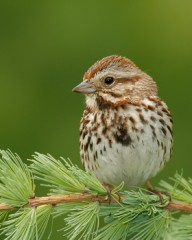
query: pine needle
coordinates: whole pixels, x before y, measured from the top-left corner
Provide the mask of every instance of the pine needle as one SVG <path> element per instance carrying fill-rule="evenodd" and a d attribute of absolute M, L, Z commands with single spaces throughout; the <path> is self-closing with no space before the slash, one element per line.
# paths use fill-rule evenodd
<path fill-rule="evenodd" d="M 2 231 L 1 235 L 5 234 L 5 236 L 4 240 L 38 240 L 42 239 L 49 220 L 51 213 L 52 207 L 50 206 L 41 206 L 37 208 L 22 208 L 18 211 L 15 213 L 10 214 L 8 218 L 2 225 Z"/>
<path fill-rule="evenodd" d="M 38 153 L 37 152 L 32 161 L 31 159 L 32 163 L 31 168 L 34 174 L 36 175 L 35 178 L 41 180 L 45 182 L 44 186 L 51 187 L 52 189 L 51 191 L 56 194 L 64 194 L 72 192 L 81 192 L 85 190 L 85 185 L 78 180 L 72 173 L 68 168 L 68 163 L 63 159 L 57 160 L 50 155 L 46 155 Z"/>
<path fill-rule="evenodd" d="M 1 150 L 0 153 L 1 157 L 0 162 L 0 202 L 3 203 L 10 204 L 10 208 L 17 206 L 22 206 L 27 203 L 29 197 L 30 198 L 34 193 L 35 187 L 32 176 L 31 172 L 26 164 L 25 165 L 17 154 L 13 154 L 10 150 L 5 151 Z"/>
<path fill-rule="evenodd" d="M 93 202 L 95 203 L 87 203 L 86 205 L 79 207 L 75 207 L 69 215 L 65 220 L 66 222 L 66 227 L 63 229 L 67 232 L 66 236 L 71 240 L 78 239 L 90 240 L 94 238 L 94 233 L 98 231 L 99 223 L 99 211 L 100 207 L 98 202 Z"/>

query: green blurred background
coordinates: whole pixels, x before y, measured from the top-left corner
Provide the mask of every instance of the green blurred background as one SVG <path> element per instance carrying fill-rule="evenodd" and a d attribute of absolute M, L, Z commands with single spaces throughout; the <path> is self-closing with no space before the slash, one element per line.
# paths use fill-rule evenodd
<path fill-rule="evenodd" d="M 172 159 L 165 169 L 151 183 L 156 184 L 161 178 L 166 179 L 183 168 L 185 176 L 191 176 L 191 162 L 192 149 L 191 145 L 192 115 L 191 79 L 192 73 L 192 0 L 164 0 L 158 1 L 150 0 L 140 1 L 136 0 L 102 1 L 58 1 L 43 1 L 0 1 L 0 107 L 1 111 L 0 120 L 0 149 L 10 148 L 13 152 L 17 152 L 24 160 L 31 157 L 34 152 L 49 153 L 56 157 L 68 157 L 74 162 L 81 166 L 79 155 L 79 122 L 84 106 L 84 96 L 72 93 L 71 89 L 78 84 L 87 68 L 97 60 L 111 54 L 120 54 L 128 57 L 155 79 L 159 87 L 159 94 L 166 102 L 172 111 L 174 122 L 174 153 Z M 53 225 L 58 229 L 64 225 L 62 217 Z M 63 233 L 54 231 L 52 239 L 60 239 Z M 46 194 L 44 189 L 38 189 L 38 195 Z"/>

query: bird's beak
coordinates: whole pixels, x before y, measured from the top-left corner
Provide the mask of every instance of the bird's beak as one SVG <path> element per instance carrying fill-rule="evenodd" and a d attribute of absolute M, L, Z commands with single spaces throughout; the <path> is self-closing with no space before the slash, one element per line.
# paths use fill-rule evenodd
<path fill-rule="evenodd" d="M 85 80 L 82 82 L 74 88 L 71 90 L 74 92 L 86 94 L 93 93 L 97 91 L 96 87 L 92 84 L 90 83 L 86 80 Z"/>

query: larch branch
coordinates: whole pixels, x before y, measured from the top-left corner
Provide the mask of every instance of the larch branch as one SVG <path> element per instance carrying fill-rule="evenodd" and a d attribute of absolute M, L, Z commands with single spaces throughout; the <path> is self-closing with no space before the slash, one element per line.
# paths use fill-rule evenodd
<path fill-rule="evenodd" d="M 89 193 L 76 193 L 78 194 L 73 194 L 57 195 L 40 197 L 36 197 L 28 199 L 28 203 L 27 206 L 32 207 L 37 207 L 43 205 L 52 205 L 54 206 L 60 203 L 77 202 L 93 202 L 97 201 L 100 203 L 109 203 L 107 196 L 103 196 L 97 195 L 99 196 L 94 196 Z M 164 207 L 166 209 L 170 211 L 182 211 L 190 213 L 192 213 L 192 204 L 188 203 L 174 201 L 170 201 L 169 204 Z M 17 209 L 14 207 L 13 209 L 9 204 L 1 203 L 0 204 L 0 211 L 10 210 Z M 115 197 L 111 197 L 110 202 L 116 203 L 120 200 L 121 203 L 121 199 L 119 197 L 113 198 Z"/>

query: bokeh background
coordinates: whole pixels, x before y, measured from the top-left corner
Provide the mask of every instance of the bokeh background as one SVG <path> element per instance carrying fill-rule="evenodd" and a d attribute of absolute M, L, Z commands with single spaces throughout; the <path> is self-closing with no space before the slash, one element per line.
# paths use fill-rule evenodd
<path fill-rule="evenodd" d="M 78 94 L 71 93 L 71 89 L 78 84 L 87 68 L 97 60 L 111 54 L 120 54 L 128 57 L 155 79 L 159 87 L 159 94 L 167 103 L 172 111 L 174 122 L 174 153 L 172 159 L 165 169 L 151 182 L 156 185 L 160 179 L 167 179 L 177 171 L 184 170 L 184 176 L 192 176 L 192 142 L 191 138 L 192 122 L 192 32 L 192 0 L 166 0 L 156 1 L 152 0 L 138 1 L 129 0 L 109 1 L 90 1 L 86 0 L 78 1 L 19 1 L 8 1 L 0 1 L 0 148 L 5 149 L 9 148 L 20 155 L 24 161 L 36 151 L 43 153 L 49 153 L 56 157 L 62 156 L 71 160 L 81 166 L 79 155 L 79 122 L 84 106 L 84 97 Z M 63 232 L 53 232 L 52 239 L 61 239 Z M 58 229 L 64 225 L 62 217 L 53 225 Z M 38 195 L 46 194 L 46 190 L 38 188 Z"/>

